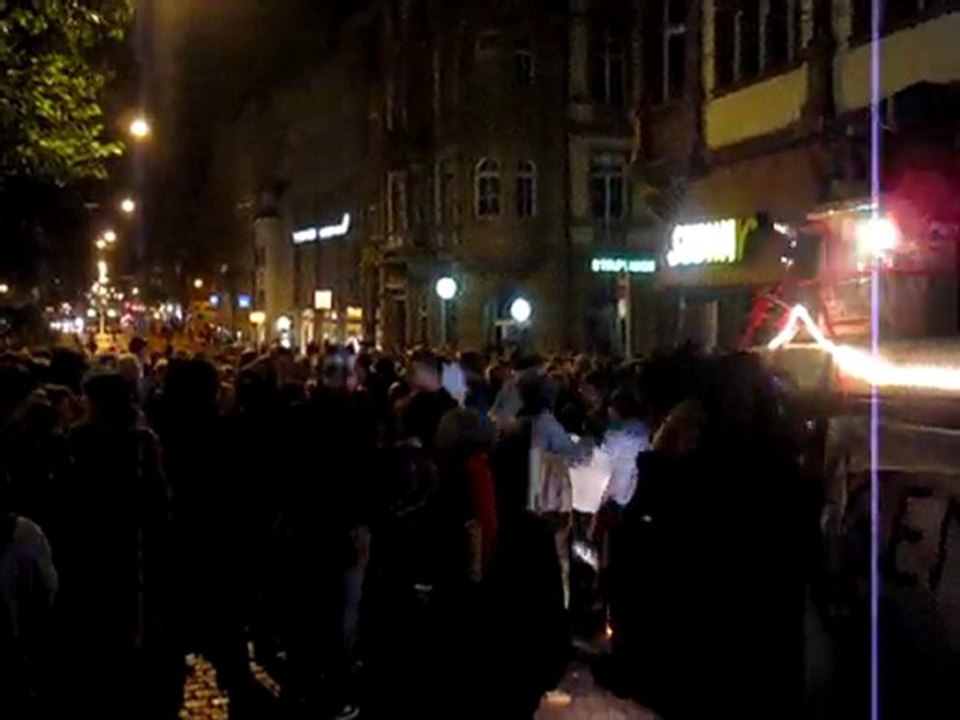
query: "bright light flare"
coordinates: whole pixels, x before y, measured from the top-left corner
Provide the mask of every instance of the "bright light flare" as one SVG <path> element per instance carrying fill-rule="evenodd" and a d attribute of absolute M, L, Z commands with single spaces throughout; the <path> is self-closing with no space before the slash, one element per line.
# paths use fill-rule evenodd
<path fill-rule="evenodd" d="M 193 282 L 193 287 L 198 290 L 202 289 L 204 285 L 204 281 L 200 278 L 196 278 Z"/>
<path fill-rule="evenodd" d="M 953 391 L 960 391 L 960 368 L 948 366 L 920 365 L 909 364 L 897 365 L 881 357 L 872 355 L 869 351 L 851 346 L 838 344 L 827 337 L 814 321 L 809 312 L 803 305 L 796 305 L 790 312 L 783 328 L 768 344 L 768 349 L 775 350 L 791 342 L 802 328 L 812 337 L 817 346 L 832 356 L 839 369 L 847 376 L 880 387 L 893 387 Z"/>
<path fill-rule="evenodd" d="M 858 221 L 855 226 L 856 240 L 859 253 L 864 256 L 880 257 L 894 250 L 898 244 L 899 232 L 894 222 L 888 217 L 875 216 Z"/>
<path fill-rule="evenodd" d="M 117 240 L 117 235 L 115 231 L 111 230 L 108 230 L 103 233 L 103 239 L 109 244 L 114 244 Z"/>
<path fill-rule="evenodd" d="M 122 200 L 120 204 L 120 208 L 122 212 L 129 215 L 134 213 L 136 209 L 136 202 L 131 198 L 127 197 Z"/>
<path fill-rule="evenodd" d="M 137 117 L 129 124 L 129 131 L 132 137 L 138 140 L 146 139 L 151 133 L 152 129 L 148 120 L 143 117 Z"/>

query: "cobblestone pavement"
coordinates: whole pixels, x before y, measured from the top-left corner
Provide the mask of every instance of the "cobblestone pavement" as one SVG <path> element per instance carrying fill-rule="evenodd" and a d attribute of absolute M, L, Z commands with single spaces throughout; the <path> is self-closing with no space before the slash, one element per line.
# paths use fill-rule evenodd
<path fill-rule="evenodd" d="M 546 697 L 536 716 L 536 720 L 657 720 L 656 715 L 631 702 L 618 699 L 595 685 L 589 670 L 583 665 L 573 664 L 561 684 L 558 693 Z M 191 657 L 187 660 L 191 670 L 185 686 L 184 704 L 180 714 L 181 720 L 229 720 L 228 702 L 217 686 L 215 670 L 211 664 L 202 658 Z M 273 690 L 277 689 L 268 676 L 255 666 L 253 671 L 263 683 Z"/>

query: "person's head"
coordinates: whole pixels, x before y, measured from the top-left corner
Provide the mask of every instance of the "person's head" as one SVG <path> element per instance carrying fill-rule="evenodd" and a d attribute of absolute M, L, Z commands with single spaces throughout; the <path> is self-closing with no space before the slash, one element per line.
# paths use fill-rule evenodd
<path fill-rule="evenodd" d="M 552 378 L 543 372 L 533 369 L 528 369 L 518 375 L 517 385 L 524 413 L 535 414 L 553 409 L 557 396 L 557 388 Z"/>
<path fill-rule="evenodd" d="M 129 353 L 136 357 L 141 364 L 144 362 L 147 356 L 148 344 L 146 340 L 139 336 L 134 336 L 130 341 L 128 345 Z"/>
<path fill-rule="evenodd" d="M 433 392 L 439 390 L 442 385 L 442 362 L 435 354 L 426 350 L 421 350 L 414 353 L 411 359 L 410 372 L 410 381 L 414 390 L 425 392 Z"/>
<path fill-rule="evenodd" d="M 357 378 L 354 369 L 355 357 L 339 350 L 332 350 L 324 358 L 321 370 L 321 380 L 324 387 L 332 390 L 351 391 L 357 388 Z"/>
<path fill-rule="evenodd" d="M 634 393 L 624 389 L 616 389 L 611 396 L 608 411 L 608 415 L 611 422 L 624 422 L 630 420 L 638 420 L 642 418 L 643 413 L 641 404 Z"/>
<path fill-rule="evenodd" d="M 443 415 L 437 430 L 435 450 L 439 465 L 448 465 L 464 461 L 477 453 L 490 451 L 493 447 L 495 439 L 495 430 L 491 423 L 473 409 L 456 408 Z"/>
<path fill-rule="evenodd" d="M 607 376 L 603 371 L 597 370 L 593 370 L 584 377 L 580 385 L 580 390 L 581 396 L 588 407 L 594 410 L 601 408 L 605 402 L 608 392 L 608 380 Z"/>
<path fill-rule="evenodd" d="M 207 417 L 216 413 L 220 382 L 216 367 L 205 359 L 195 358 L 172 364 L 167 373 L 164 388 L 165 401 L 173 412 L 184 414 L 183 419 L 188 420 L 198 417 Z"/>
<path fill-rule="evenodd" d="M 132 426 L 136 418 L 136 413 L 132 403 L 127 382 L 116 372 L 101 372 L 94 375 L 85 382 L 84 389 L 90 420 L 96 425 L 115 428 L 122 428 Z"/>

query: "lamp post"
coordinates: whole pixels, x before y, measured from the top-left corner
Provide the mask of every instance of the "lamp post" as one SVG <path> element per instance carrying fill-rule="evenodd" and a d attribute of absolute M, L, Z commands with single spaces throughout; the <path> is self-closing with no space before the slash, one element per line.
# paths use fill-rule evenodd
<path fill-rule="evenodd" d="M 435 285 L 435 291 L 440 300 L 441 345 L 445 346 L 448 341 L 448 304 L 456 295 L 458 291 L 458 285 L 455 279 L 451 277 L 446 276 L 438 279 Z"/>

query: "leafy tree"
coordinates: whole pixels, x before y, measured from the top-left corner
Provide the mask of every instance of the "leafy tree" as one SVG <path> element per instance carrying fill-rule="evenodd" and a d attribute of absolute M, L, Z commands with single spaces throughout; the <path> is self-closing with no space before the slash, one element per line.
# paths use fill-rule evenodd
<path fill-rule="evenodd" d="M 59 184 L 90 177 L 103 177 L 106 173 L 105 160 L 122 152 L 121 142 L 106 137 L 101 97 L 109 76 L 98 60 L 101 52 L 111 43 L 123 38 L 132 16 L 131 0 L 0 0 L 0 186 L 10 177 L 29 177 Z"/>

